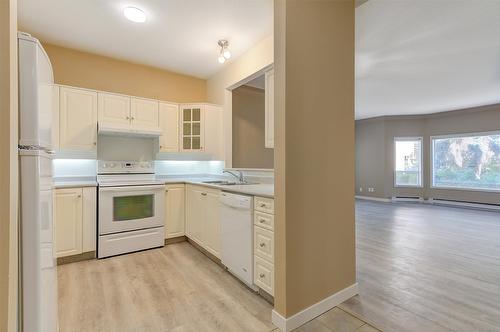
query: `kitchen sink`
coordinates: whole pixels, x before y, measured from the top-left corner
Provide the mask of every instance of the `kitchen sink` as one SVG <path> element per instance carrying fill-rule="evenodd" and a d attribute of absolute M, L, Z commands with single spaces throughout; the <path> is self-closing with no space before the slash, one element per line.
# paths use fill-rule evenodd
<path fill-rule="evenodd" d="M 202 181 L 202 183 L 218 185 L 225 185 L 229 186 L 234 185 L 245 185 L 258 184 L 254 182 L 242 182 L 236 181 L 218 180 L 210 180 L 208 181 Z"/>

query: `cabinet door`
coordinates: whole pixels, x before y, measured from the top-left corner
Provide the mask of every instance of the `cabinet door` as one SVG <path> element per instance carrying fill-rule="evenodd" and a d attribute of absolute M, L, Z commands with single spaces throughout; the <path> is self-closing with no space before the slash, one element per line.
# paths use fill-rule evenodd
<path fill-rule="evenodd" d="M 223 110 L 221 107 L 213 105 L 206 105 L 204 108 L 204 130 L 205 133 L 204 138 L 204 142 L 205 152 L 212 155 L 212 159 L 217 160 L 225 160 L 224 151 L 224 141 L 223 114 Z"/>
<path fill-rule="evenodd" d="M 265 73 L 265 148 L 274 148 L 274 70 L 271 70 Z"/>
<path fill-rule="evenodd" d="M 159 123 L 159 102 L 155 100 L 144 99 L 138 98 L 131 98 L 131 128 L 137 130 L 160 130 Z"/>
<path fill-rule="evenodd" d="M 181 109 L 181 143 L 180 141 L 182 151 L 192 151 L 199 152 L 204 150 L 204 137 L 205 133 L 204 126 L 204 114 L 202 105 L 183 105 Z"/>
<path fill-rule="evenodd" d="M 68 150 L 83 150 L 90 151 L 96 149 L 97 131 L 97 93 L 93 91 L 83 90 L 64 87 L 60 87 L 60 94 L 60 148 Z"/>
<path fill-rule="evenodd" d="M 97 213 L 96 206 L 96 187 L 86 187 L 82 189 L 83 198 L 82 205 L 82 252 L 89 252 L 96 251 L 96 240 L 97 232 L 96 217 Z"/>
<path fill-rule="evenodd" d="M 59 257 L 74 255 L 82 253 L 82 188 L 72 188 L 70 189 L 58 189 L 55 193 L 55 211 L 54 216 L 55 220 L 56 250 L 56 256 Z"/>
<path fill-rule="evenodd" d="M 109 127 L 128 129 L 130 125 L 130 97 L 116 94 L 103 93 L 99 92 L 98 95 L 98 120 L 100 124 Z"/>
<path fill-rule="evenodd" d="M 202 239 L 205 246 L 205 249 L 215 256 L 220 258 L 221 237 L 220 233 L 219 192 L 208 192 L 206 196 L 204 196 L 203 227 L 203 232 Z"/>
<path fill-rule="evenodd" d="M 203 226 L 202 221 L 204 217 L 203 213 L 204 197 L 206 193 L 198 187 L 194 186 L 188 186 L 186 197 L 187 203 L 186 229 L 188 237 L 193 240 L 200 245 L 203 246 L 203 238 L 202 240 Z"/>
<path fill-rule="evenodd" d="M 166 202 L 165 207 L 165 232 L 166 238 L 172 238 L 181 236 L 185 235 L 185 190 L 184 185 L 167 185 L 166 190 L 165 198 Z"/>
<path fill-rule="evenodd" d="M 162 133 L 159 139 L 161 152 L 179 152 L 179 109 L 177 104 L 162 103 L 162 101 L 159 105 L 159 113 L 160 125 Z"/>

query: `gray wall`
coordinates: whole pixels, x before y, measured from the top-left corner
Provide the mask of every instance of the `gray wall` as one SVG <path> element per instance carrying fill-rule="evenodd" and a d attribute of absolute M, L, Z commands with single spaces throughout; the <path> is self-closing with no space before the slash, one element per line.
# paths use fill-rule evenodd
<path fill-rule="evenodd" d="M 393 196 L 420 196 L 426 198 L 435 198 L 496 204 L 500 204 L 500 193 L 484 192 L 461 190 L 452 190 L 434 189 L 430 187 L 430 136 L 452 134 L 474 133 L 500 130 L 500 105 L 491 105 L 470 109 L 419 116 L 403 116 L 383 117 L 356 121 L 356 195 L 389 198 Z M 423 166 L 424 184 L 423 188 L 395 188 L 393 172 L 394 168 L 394 138 L 399 136 L 416 136 L 423 137 Z M 372 193 L 367 192 L 370 186 L 376 190 Z"/>
<path fill-rule="evenodd" d="M 243 86 L 233 90 L 232 98 L 232 141 L 232 167 L 237 168 L 266 168 L 270 169 L 274 168 L 274 149 L 265 148 L 265 90 L 251 87 Z"/>

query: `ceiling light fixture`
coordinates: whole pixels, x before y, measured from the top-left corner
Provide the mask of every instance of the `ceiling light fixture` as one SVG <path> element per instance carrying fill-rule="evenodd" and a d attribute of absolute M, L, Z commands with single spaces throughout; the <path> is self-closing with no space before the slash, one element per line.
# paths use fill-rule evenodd
<path fill-rule="evenodd" d="M 218 43 L 221 49 L 220 48 L 220 53 L 218 57 L 218 62 L 222 64 L 223 63 L 231 57 L 231 53 L 228 47 L 229 47 L 229 44 L 227 40 L 219 40 Z"/>
<path fill-rule="evenodd" d="M 133 22 L 140 23 L 142 23 L 146 21 L 146 15 L 144 11 L 136 7 L 126 7 L 123 12 L 124 16 L 129 20 Z"/>

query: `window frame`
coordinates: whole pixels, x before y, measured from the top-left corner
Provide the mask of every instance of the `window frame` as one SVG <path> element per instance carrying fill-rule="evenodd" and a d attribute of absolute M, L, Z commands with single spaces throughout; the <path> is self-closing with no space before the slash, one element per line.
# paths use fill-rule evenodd
<path fill-rule="evenodd" d="M 424 140 L 423 136 L 394 136 L 393 139 L 393 173 L 392 171 L 393 177 L 393 184 L 394 188 L 424 188 L 423 167 L 424 162 L 423 158 Z M 396 157 L 396 141 L 414 141 L 419 139 L 420 143 L 420 152 L 419 161 L 420 159 L 419 171 L 420 185 L 398 185 L 396 182 L 396 162 L 397 164 Z"/>
<path fill-rule="evenodd" d="M 442 190 L 453 190 L 464 191 L 481 192 L 496 193 L 500 193 L 500 189 L 475 188 L 467 187 L 454 187 L 438 186 L 434 185 L 434 139 L 459 138 L 464 137 L 485 136 L 500 135 L 500 130 L 496 130 L 492 131 L 477 132 L 463 133 L 451 134 L 435 135 L 431 135 L 429 140 L 430 148 L 429 162 L 430 166 L 429 174 L 430 178 L 429 180 L 431 189 Z"/>

